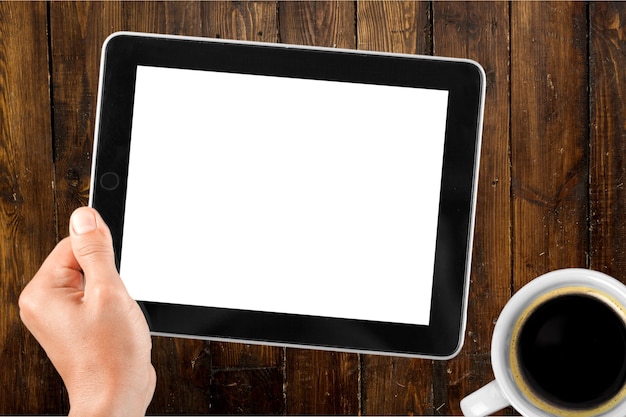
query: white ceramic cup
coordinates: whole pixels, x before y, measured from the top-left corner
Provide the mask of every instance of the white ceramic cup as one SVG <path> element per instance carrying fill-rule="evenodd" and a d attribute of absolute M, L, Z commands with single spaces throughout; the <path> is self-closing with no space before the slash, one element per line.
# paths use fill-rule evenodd
<path fill-rule="evenodd" d="M 561 269 L 538 277 L 519 290 L 509 301 L 500 314 L 493 333 L 491 357 L 495 380 L 461 400 L 461 409 L 466 417 L 483 417 L 511 405 L 524 417 L 570 416 L 575 417 L 626 417 L 626 286 L 605 274 L 585 269 Z"/>

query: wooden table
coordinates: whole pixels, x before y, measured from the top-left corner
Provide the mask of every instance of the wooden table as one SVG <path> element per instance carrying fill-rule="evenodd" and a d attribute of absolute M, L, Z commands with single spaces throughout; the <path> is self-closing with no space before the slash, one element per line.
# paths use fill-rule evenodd
<path fill-rule="evenodd" d="M 66 413 L 69 404 L 61 381 L 39 346 L 19 322 L 17 297 L 55 243 L 66 234 L 70 212 L 88 200 L 100 48 L 105 37 L 116 30 L 127 30 L 473 58 L 485 67 L 488 83 L 466 345 L 458 357 L 447 362 L 154 337 L 153 358 L 159 381 L 149 413 L 348 414 L 460 414 L 459 400 L 492 378 L 489 356 L 490 337 L 499 311 L 516 290 L 533 278 L 549 270 L 566 267 L 588 267 L 626 279 L 626 3 L 469 2 L 258 2 L 0 3 L 0 414 L 41 413 Z"/>

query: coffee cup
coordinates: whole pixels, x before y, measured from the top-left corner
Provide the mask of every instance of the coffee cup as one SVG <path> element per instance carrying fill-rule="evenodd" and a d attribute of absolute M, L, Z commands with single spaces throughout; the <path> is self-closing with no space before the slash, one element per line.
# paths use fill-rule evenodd
<path fill-rule="evenodd" d="M 495 379 L 461 401 L 461 409 L 466 417 L 483 417 L 509 406 L 514 408 L 524 417 L 568 416 L 573 417 L 626 417 L 626 286 L 615 279 L 599 272 L 583 269 L 561 269 L 538 277 L 523 287 L 511 298 L 502 311 L 494 329 L 491 350 L 491 359 Z"/>

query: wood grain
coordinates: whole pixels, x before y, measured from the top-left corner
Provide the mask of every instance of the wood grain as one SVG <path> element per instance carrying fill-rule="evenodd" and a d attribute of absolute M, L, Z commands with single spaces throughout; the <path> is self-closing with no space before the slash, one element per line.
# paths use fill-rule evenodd
<path fill-rule="evenodd" d="M 207 26 L 204 32 L 208 37 L 266 42 L 278 42 L 278 34 L 277 6 L 275 2 L 261 1 L 248 2 L 212 1 L 202 3 L 203 11 L 202 21 Z"/>
<path fill-rule="evenodd" d="M 364 415 L 432 415 L 436 412 L 433 407 L 433 362 L 428 360 L 394 357 L 383 357 L 366 354 L 363 358 L 363 403 L 362 407 Z"/>
<path fill-rule="evenodd" d="M 211 343 L 212 370 L 213 376 L 211 383 L 213 396 L 212 403 L 212 412 L 219 414 L 284 414 L 285 409 L 284 382 L 284 349 L 276 347 L 251 345 L 236 343 Z"/>
<path fill-rule="evenodd" d="M 54 131 L 55 173 L 59 236 L 66 236 L 68 232 L 69 215 L 76 208 L 87 204 L 90 184 L 90 175 L 100 57 L 98 52 L 114 21 L 102 3 L 56 2 L 50 6 L 51 68 Z"/>
<path fill-rule="evenodd" d="M 350 353 L 345 353 L 298 349 L 288 349 L 286 359 L 286 398 L 287 402 L 286 412 L 290 415 L 357 415 L 360 411 L 360 387 L 359 383 L 360 373 L 360 367 L 358 355 Z"/>
<path fill-rule="evenodd" d="M 350 2 L 336 1 L 325 1 L 303 2 L 285 1 L 279 3 L 280 38 L 281 42 L 302 45 L 345 48 L 355 49 L 355 17 L 354 4 Z"/>
<path fill-rule="evenodd" d="M 0 6 L 0 281 L 0 359 L 2 366 L 0 373 L 0 414 L 11 414 L 57 412 L 65 408 L 60 379 L 42 350 L 20 322 L 17 303 L 20 292 L 33 275 L 56 241 L 53 174 L 50 111 L 50 92 L 48 80 L 48 44 L 46 32 L 46 3 L 24 3 L 2 2 Z"/>
<path fill-rule="evenodd" d="M 101 43 L 112 31 L 128 30 L 419 54 L 448 55 L 475 59 L 484 66 L 487 76 L 487 92 L 466 343 L 459 356 L 447 362 L 154 337 L 153 359 L 159 380 L 149 414 L 333 414 L 338 415 L 459 414 L 459 399 L 491 379 L 489 347 L 494 321 L 508 298 L 529 280 L 550 269 L 585 265 L 614 275 L 626 282 L 624 175 L 626 156 L 625 3 L 539 2 L 308 1 L 164 2 L 0 2 L 0 323 L 0 414 L 57 414 L 69 411 L 62 383 L 43 352 L 18 320 L 17 296 L 59 238 L 65 235 L 70 212 L 87 202 Z"/>
<path fill-rule="evenodd" d="M 513 2 L 511 8 L 511 103 L 513 230 L 513 285 L 517 289 L 530 280 L 550 270 L 567 267 L 583 267 L 587 266 L 588 240 L 588 179 L 587 16 L 585 3 Z"/>
<path fill-rule="evenodd" d="M 611 275 L 626 282 L 626 251 L 624 251 L 624 238 L 626 234 L 626 190 L 624 185 L 626 169 L 626 77 L 624 69 L 626 65 L 626 3 L 592 3 L 590 7 L 590 78 L 590 166 L 591 248 L 590 252 L 591 267 Z"/>
<path fill-rule="evenodd" d="M 358 49 L 398 53 L 419 54 L 428 55 L 432 54 L 432 26 L 429 17 L 431 10 L 431 3 L 420 1 L 367 1 L 358 3 L 357 8 L 358 42 Z"/>

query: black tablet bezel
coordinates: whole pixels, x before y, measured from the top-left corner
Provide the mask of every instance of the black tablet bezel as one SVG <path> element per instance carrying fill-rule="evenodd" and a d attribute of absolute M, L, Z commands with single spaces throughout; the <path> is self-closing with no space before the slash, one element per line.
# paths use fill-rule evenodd
<path fill-rule="evenodd" d="M 430 325 L 426 326 L 217 308 L 167 304 L 139 300 L 153 334 L 226 340 L 239 340 L 247 342 L 445 359 L 454 356 L 460 349 L 464 336 L 477 181 L 485 81 L 483 69 L 474 61 L 273 44 L 129 33 L 117 33 L 108 38 L 103 48 L 95 138 L 90 205 L 98 210 L 111 228 L 118 269 L 120 264 L 136 69 L 138 65 L 217 71 L 447 90 L 449 96 L 435 261 Z"/>

